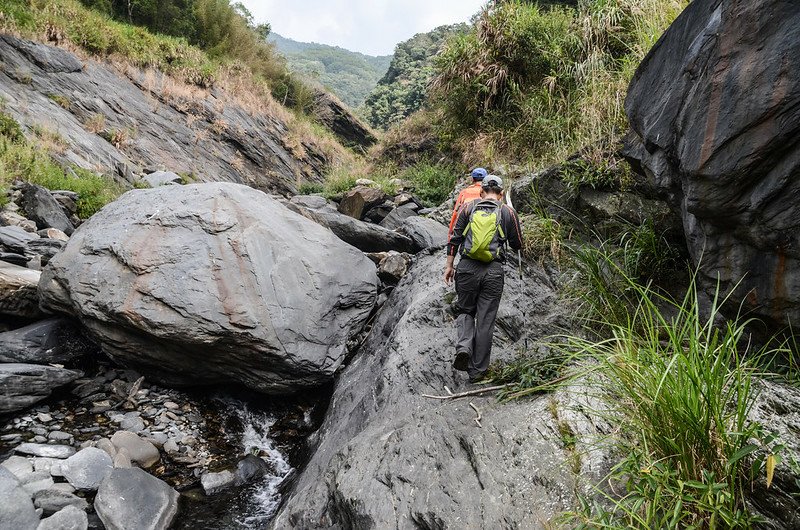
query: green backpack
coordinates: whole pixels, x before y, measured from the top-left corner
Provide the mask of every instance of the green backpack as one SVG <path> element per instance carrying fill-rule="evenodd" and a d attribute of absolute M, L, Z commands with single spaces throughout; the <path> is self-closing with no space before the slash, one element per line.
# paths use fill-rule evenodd
<path fill-rule="evenodd" d="M 506 237 L 501 226 L 501 205 L 491 200 L 484 200 L 475 203 L 470 216 L 469 222 L 463 233 L 465 237 L 462 249 L 462 255 L 481 262 L 491 262 L 499 257 Z"/>

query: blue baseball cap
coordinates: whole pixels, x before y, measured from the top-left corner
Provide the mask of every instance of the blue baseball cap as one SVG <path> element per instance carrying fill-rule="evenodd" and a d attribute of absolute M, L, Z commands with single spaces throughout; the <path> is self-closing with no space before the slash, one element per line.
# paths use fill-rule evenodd
<path fill-rule="evenodd" d="M 488 173 L 486 169 L 482 168 L 476 168 L 471 171 L 471 176 L 473 180 L 482 180 L 486 177 Z"/>

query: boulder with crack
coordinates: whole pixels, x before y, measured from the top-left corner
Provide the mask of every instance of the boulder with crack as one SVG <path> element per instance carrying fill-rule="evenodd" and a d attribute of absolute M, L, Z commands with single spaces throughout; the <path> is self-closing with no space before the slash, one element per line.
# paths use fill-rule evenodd
<path fill-rule="evenodd" d="M 376 300 L 378 281 L 373 264 L 361 252 L 337 239 L 330 231 L 292 212 L 262 192 L 238 184 L 214 183 L 131 191 L 99 212 L 75 232 L 63 252 L 54 258 L 43 273 L 40 285 L 43 304 L 54 310 L 77 315 L 109 356 L 155 380 L 177 385 L 237 382 L 266 393 L 293 392 L 328 382 L 344 359 L 347 341 L 360 331 Z"/>

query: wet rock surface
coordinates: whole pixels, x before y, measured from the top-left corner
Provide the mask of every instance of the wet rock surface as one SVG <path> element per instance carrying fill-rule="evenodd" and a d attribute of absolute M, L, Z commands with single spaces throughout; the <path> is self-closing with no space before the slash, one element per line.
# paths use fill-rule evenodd
<path fill-rule="evenodd" d="M 457 392 L 468 386 L 463 375 L 452 368 L 452 316 L 441 276 L 444 254 L 420 255 L 385 305 L 363 348 L 338 379 L 326 420 L 317 435 L 319 444 L 271 526 L 275 528 L 316 528 L 334 526 L 353 528 L 419 527 L 423 528 L 516 526 L 537 528 L 575 503 L 575 493 L 596 483 L 608 468 L 605 453 L 590 449 L 592 437 L 597 435 L 599 425 L 587 415 L 590 405 L 566 394 L 499 405 L 493 396 L 477 397 L 470 401 L 482 411 L 482 427 L 477 427 L 469 400 L 442 402 L 425 399 L 421 393 L 445 394 L 445 386 Z M 507 274 L 505 295 L 499 311 L 493 358 L 510 359 L 526 334 L 543 337 L 565 323 L 549 280 L 539 268 L 529 268 L 525 284 Z M 565 409 L 578 412 L 564 416 L 587 449 L 577 474 L 548 407 L 552 398 L 560 401 Z"/>
<path fill-rule="evenodd" d="M 378 296 L 375 266 L 357 250 L 341 242 L 327 230 L 294 213 L 261 192 L 245 186 L 217 183 L 132 191 L 102 210 L 76 232 L 63 252 L 49 263 L 39 284 L 44 304 L 53 310 L 77 314 L 108 355 L 164 383 L 192 385 L 238 381 L 251 388 L 270 393 L 286 393 L 328 382 L 343 360 L 347 341 L 360 331 Z"/>
<path fill-rule="evenodd" d="M 637 160 L 655 183 L 678 194 L 684 229 L 690 252 L 710 290 L 714 290 L 718 274 L 724 291 L 741 281 L 731 304 L 749 315 L 765 318 L 779 328 L 800 318 L 800 212 L 796 198 L 800 192 L 800 181 L 796 177 L 800 164 L 800 14 L 793 2 L 766 0 L 747 2 L 693 1 L 656 44 L 638 68 L 626 99 L 626 113 L 638 139 L 628 155 Z"/>

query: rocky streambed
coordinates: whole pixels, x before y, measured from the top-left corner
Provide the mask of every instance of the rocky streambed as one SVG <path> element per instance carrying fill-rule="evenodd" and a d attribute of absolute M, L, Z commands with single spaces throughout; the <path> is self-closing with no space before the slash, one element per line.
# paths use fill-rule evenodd
<path fill-rule="evenodd" d="M 258 528 L 268 524 L 281 499 L 281 489 L 305 460 L 305 437 L 316 429 L 328 402 L 325 391 L 301 398 L 273 400 L 238 390 L 217 390 L 212 394 L 167 389 L 148 382 L 137 373 L 104 362 L 83 368 L 92 376 L 79 378 L 46 403 L 0 419 L 0 483 L 17 496 L 29 496 L 30 502 L 4 503 L 2 528 L 36 528 L 39 517 L 71 517 L 80 529 L 83 519 L 88 528 L 112 527 L 116 518 L 128 518 L 141 511 L 153 511 L 148 520 L 157 520 L 177 511 L 172 528 Z M 115 478 L 112 473 L 131 473 L 145 469 L 151 482 L 146 489 L 158 493 L 159 503 L 147 498 L 141 505 L 135 495 L 120 505 L 103 500 L 102 488 Z M 142 478 L 135 475 L 121 475 L 117 480 L 123 490 Z M 58 519 L 51 528 L 61 528 L 64 522 Z M 79 509 L 61 514 L 68 505 Z"/>

